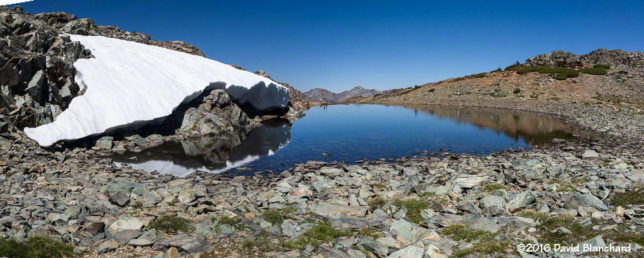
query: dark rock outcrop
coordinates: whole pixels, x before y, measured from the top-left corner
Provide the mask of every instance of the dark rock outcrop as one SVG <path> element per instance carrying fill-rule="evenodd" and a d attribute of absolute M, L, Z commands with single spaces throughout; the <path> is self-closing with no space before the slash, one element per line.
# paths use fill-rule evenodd
<path fill-rule="evenodd" d="M 186 110 L 180 127 L 177 131 L 178 134 L 189 136 L 212 135 L 225 135 L 232 134 L 238 131 L 248 132 L 255 127 L 259 126 L 259 122 L 248 117 L 246 113 L 236 104 L 224 90 L 217 89 L 210 92 L 204 99 L 203 103 L 197 108 L 192 107 Z"/>
<path fill-rule="evenodd" d="M 33 15 L 25 12 L 19 7 L 0 7 L 0 114 L 19 129 L 26 127 L 33 127 L 52 122 L 58 115 L 67 108 L 73 98 L 83 93 L 82 88 L 75 81 L 76 71 L 73 66 L 74 62 L 81 58 L 92 58 L 91 52 L 77 42 L 72 42 L 67 34 L 91 35 L 115 38 L 153 45 L 197 55 L 203 56 L 202 52 L 194 46 L 180 41 L 160 41 L 152 40 L 149 35 L 141 33 L 123 31 L 113 26 L 104 26 L 96 25 L 91 19 L 79 19 L 73 15 L 62 12 L 44 13 Z"/>
<path fill-rule="evenodd" d="M 45 124 L 50 122 L 68 106 L 74 96 L 82 94 L 81 89 L 74 80 L 75 71 L 73 64 L 78 58 L 90 58 L 92 54 L 77 42 L 71 42 L 68 36 L 59 33 L 55 27 L 50 26 L 48 22 L 61 23 L 75 17 L 60 13 L 40 16 L 43 20 L 24 12 L 18 7 L 12 8 L 0 7 L 0 62 L 0 113 L 6 116 L 11 123 L 20 128 Z"/>

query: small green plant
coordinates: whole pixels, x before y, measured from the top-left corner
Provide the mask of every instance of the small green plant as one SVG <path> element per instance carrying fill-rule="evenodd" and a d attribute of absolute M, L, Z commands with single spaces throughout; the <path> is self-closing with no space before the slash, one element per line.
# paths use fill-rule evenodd
<path fill-rule="evenodd" d="M 418 195 L 420 197 L 427 198 L 432 197 L 436 197 L 436 194 L 433 192 L 424 192 Z"/>
<path fill-rule="evenodd" d="M 452 253 L 452 257 L 467 257 L 474 253 L 485 254 L 506 253 L 513 250 L 512 245 L 510 241 L 500 241 L 493 239 L 488 239 L 473 244 L 470 248 L 463 249 L 461 250 L 457 250 Z"/>
<path fill-rule="evenodd" d="M 556 79 L 560 80 L 564 80 L 568 78 L 578 77 L 579 73 L 577 70 L 565 67 L 536 66 L 524 66 L 519 64 L 515 64 L 506 68 L 506 71 L 515 71 L 519 74 L 525 74 L 533 72 L 537 72 L 541 74 L 547 74 Z"/>
<path fill-rule="evenodd" d="M 544 221 L 550 217 L 546 214 L 542 213 L 529 209 L 524 209 L 526 210 L 522 210 L 518 215 L 518 216 L 523 217 L 530 218 L 538 222 Z"/>
<path fill-rule="evenodd" d="M 296 212 L 296 208 L 291 206 L 289 206 L 289 207 L 281 209 L 270 209 L 266 211 L 262 214 L 262 217 L 268 222 L 274 225 L 279 225 L 286 219 L 291 219 L 290 215 Z"/>
<path fill-rule="evenodd" d="M 370 185 L 374 188 L 376 188 L 381 189 L 385 187 L 384 184 L 383 184 L 379 182 L 375 182 L 377 183 L 373 183 Z"/>
<path fill-rule="evenodd" d="M 499 241 L 494 238 L 495 234 L 484 230 L 476 230 L 460 224 L 455 224 L 444 228 L 441 234 L 448 236 L 454 240 L 458 241 L 463 240 L 469 242 L 473 242 L 472 246 L 468 248 L 454 251 L 452 254 L 453 257 L 464 257 L 474 253 L 486 254 L 501 253 L 506 253 L 511 250 L 513 250 L 509 241 Z"/>
<path fill-rule="evenodd" d="M 611 65 L 607 64 L 596 64 L 592 67 L 595 68 L 603 69 L 607 70 L 610 69 Z"/>
<path fill-rule="evenodd" d="M 322 222 L 315 225 L 310 229 L 301 234 L 296 240 L 291 241 L 283 242 L 283 246 L 287 247 L 289 249 L 300 249 L 309 244 L 315 247 L 317 247 L 323 243 L 331 241 L 339 237 L 346 236 L 351 236 L 350 232 L 340 230 L 333 228 L 329 222 Z"/>
<path fill-rule="evenodd" d="M 464 240 L 468 242 L 484 238 L 489 238 L 494 235 L 490 232 L 482 230 L 475 230 L 468 227 L 464 225 L 458 224 L 454 224 L 456 225 L 451 225 L 443 229 L 442 234 L 449 236 L 454 240 L 461 241 L 459 240 Z"/>
<path fill-rule="evenodd" d="M 514 71 L 521 67 L 521 65 L 519 61 L 516 61 L 516 63 L 512 65 L 508 66 L 503 70 L 507 71 Z"/>
<path fill-rule="evenodd" d="M 594 67 L 592 68 L 585 68 L 580 70 L 581 73 L 596 75 L 605 75 L 609 72 L 606 69 Z"/>
<path fill-rule="evenodd" d="M 519 88 L 515 88 L 513 92 L 515 94 L 519 94 L 521 91 L 521 89 Z"/>
<path fill-rule="evenodd" d="M 618 206 L 635 205 L 639 205 L 644 204 L 644 188 L 635 188 L 637 189 L 632 189 L 623 193 L 619 192 L 614 193 L 610 199 L 611 205 Z"/>
<path fill-rule="evenodd" d="M 403 207 L 407 208 L 407 216 L 412 222 L 416 223 L 420 223 L 423 219 L 419 211 L 429 208 L 429 203 L 425 201 L 421 200 L 413 199 L 395 199 L 392 204 L 398 207 Z"/>
<path fill-rule="evenodd" d="M 70 245 L 48 237 L 32 237 L 28 239 L 19 241 L 14 239 L 0 239 L 0 257 L 32 258 L 65 257 L 73 257 L 77 256 L 73 252 L 73 247 Z"/>
<path fill-rule="evenodd" d="M 507 190 L 507 189 L 504 185 L 498 184 L 488 184 L 483 187 L 484 192 L 485 191 L 488 192 L 492 192 L 492 191 L 501 189 L 503 190 Z"/>
<path fill-rule="evenodd" d="M 375 197 L 368 201 L 368 205 L 371 207 L 375 208 L 379 208 L 383 206 L 387 203 L 387 200 L 381 197 Z"/>
<path fill-rule="evenodd" d="M 150 222 L 149 227 L 150 228 L 154 229 L 168 233 L 176 233 L 181 231 L 186 232 L 190 232 L 194 229 L 190 224 L 189 220 L 180 217 L 174 216 L 169 216 L 167 215 Z"/>
<path fill-rule="evenodd" d="M 224 224 L 229 225 L 233 227 L 237 230 L 242 231 L 246 229 L 246 225 L 242 223 L 241 219 L 237 218 L 238 217 L 233 218 L 226 216 L 221 216 L 220 218 L 219 216 L 218 223 L 220 224 Z M 211 220 L 215 221 L 215 217 Z"/>
<path fill-rule="evenodd" d="M 576 190 L 573 186 L 569 185 L 565 185 L 561 186 L 557 188 L 557 192 L 574 192 Z"/>
<path fill-rule="evenodd" d="M 133 208 L 138 209 L 142 209 L 143 207 L 143 203 L 141 201 L 137 201 L 133 203 L 132 206 Z"/>

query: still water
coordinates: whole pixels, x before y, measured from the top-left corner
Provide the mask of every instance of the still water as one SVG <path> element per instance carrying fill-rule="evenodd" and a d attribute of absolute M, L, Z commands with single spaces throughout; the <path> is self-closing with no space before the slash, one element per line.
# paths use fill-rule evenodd
<path fill-rule="evenodd" d="M 291 124 L 273 121 L 257 128 L 247 135 L 233 141 L 236 146 L 222 148 L 219 139 L 207 138 L 177 143 L 167 143 L 159 147 L 140 153 L 116 157 L 115 160 L 139 169 L 180 176 L 184 176 L 196 171 L 219 173 L 226 171 L 245 174 L 268 170 L 278 172 L 287 169 L 290 164 L 305 162 L 311 160 L 336 161 L 350 163 L 365 159 L 396 158 L 443 151 L 455 153 L 485 154 L 511 148 L 528 148 L 536 144 L 548 144 L 554 138 L 572 139 L 571 128 L 551 117 L 521 111 L 445 106 L 403 106 L 361 105 L 332 105 L 327 108 L 315 107 L 305 112 L 306 116 Z M 225 145 L 231 146 L 229 139 Z"/>

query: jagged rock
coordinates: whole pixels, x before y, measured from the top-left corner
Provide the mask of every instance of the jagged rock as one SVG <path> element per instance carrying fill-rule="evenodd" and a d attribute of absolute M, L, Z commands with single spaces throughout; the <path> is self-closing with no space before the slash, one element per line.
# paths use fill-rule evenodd
<path fill-rule="evenodd" d="M 427 230 L 413 223 L 407 221 L 403 219 L 393 222 L 390 228 L 390 232 L 394 235 L 397 236 L 398 240 L 403 242 L 408 245 L 413 244 L 424 238 Z"/>
<path fill-rule="evenodd" d="M 112 234 L 112 239 L 113 239 L 119 243 L 119 245 L 124 245 L 129 242 L 129 241 L 138 237 L 143 233 L 139 230 L 120 230 Z"/>
<path fill-rule="evenodd" d="M 416 246 L 408 246 L 389 255 L 387 258 L 422 258 L 424 253 L 424 248 L 423 248 Z"/>
<path fill-rule="evenodd" d="M 112 149 L 113 141 L 113 137 L 109 136 L 104 136 L 97 140 L 95 146 L 97 149 L 104 150 L 108 150 Z"/>
<path fill-rule="evenodd" d="M 532 191 L 528 190 L 521 193 L 517 195 L 514 199 L 507 203 L 506 209 L 511 212 L 523 208 L 532 203 L 536 200 L 535 196 Z"/>
<path fill-rule="evenodd" d="M 493 195 L 488 195 L 480 199 L 480 205 L 484 212 L 490 213 L 490 214 L 494 215 L 498 215 L 503 214 L 506 204 L 505 200 L 501 197 Z"/>
<path fill-rule="evenodd" d="M 608 207 L 599 199 L 593 195 L 589 193 L 584 194 L 578 193 L 574 193 L 570 198 L 570 199 L 565 202 L 565 207 L 571 209 L 576 209 L 580 207 L 591 207 L 603 211 L 608 210 Z"/>
<path fill-rule="evenodd" d="M 111 240 L 107 240 L 100 244 L 97 248 L 97 252 L 100 254 L 116 250 L 119 246 L 119 245 L 116 241 L 109 239 Z"/>
<path fill-rule="evenodd" d="M 90 233 L 91 235 L 95 235 L 104 231 L 105 227 L 105 223 L 101 222 L 91 222 L 84 226 L 83 230 Z"/>
<path fill-rule="evenodd" d="M 599 158 L 599 154 L 596 151 L 592 150 L 587 150 L 582 154 L 582 158 L 585 159 L 590 159 Z"/>
<path fill-rule="evenodd" d="M 150 246 L 154 243 L 153 242 L 147 239 L 137 238 L 139 239 L 133 239 L 128 242 L 127 245 L 136 246 Z"/>
<path fill-rule="evenodd" d="M 235 133 L 235 129 L 245 131 L 249 131 L 260 124 L 254 123 L 238 105 L 232 101 L 230 97 L 224 90 L 218 89 L 212 91 L 204 97 L 203 103 L 197 108 L 189 108 L 185 113 L 180 128 L 176 131 L 181 134 L 188 134 L 189 136 L 210 135 L 222 135 Z"/>
<path fill-rule="evenodd" d="M 68 33 L 72 34 L 85 35 L 95 35 L 99 34 L 97 32 L 98 28 L 94 23 L 94 22 L 89 19 L 76 19 L 78 20 L 73 20 L 69 22 L 64 26 L 63 25 L 62 31 Z"/>
<path fill-rule="evenodd" d="M 129 230 L 140 230 L 143 226 L 143 222 L 137 218 L 133 217 L 124 217 L 115 221 L 109 226 L 108 230 L 111 234 L 115 234 L 120 231 Z"/>
<path fill-rule="evenodd" d="M 158 240 L 154 245 L 157 246 L 157 249 L 162 248 L 176 247 L 181 251 L 188 253 L 192 253 L 201 252 L 209 249 L 209 245 L 206 237 L 197 235 L 190 235 L 185 233 L 181 233 L 170 238 Z"/>
<path fill-rule="evenodd" d="M 487 180 L 488 177 L 483 175 L 474 175 L 464 174 L 460 176 L 453 182 L 457 185 L 463 188 L 471 188 L 480 185 Z"/>
<path fill-rule="evenodd" d="M 326 202 L 315 202 L 311 207 L 311 212 L 324 217 L 330 218 L 353 217 L 364 217 L 369 207 L 354 206 L 344 205 L 334 203 Z"/>

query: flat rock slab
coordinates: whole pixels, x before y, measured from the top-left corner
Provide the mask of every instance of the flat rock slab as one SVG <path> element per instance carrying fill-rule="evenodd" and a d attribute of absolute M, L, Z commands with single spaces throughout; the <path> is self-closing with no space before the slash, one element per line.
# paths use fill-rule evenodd
<path fill-rule="evenodd" d="M 175 247 L 184 252 L 189 253 L 193 253 L 205 251 L 210 248 L 206 237 L 198 235 L 190 235 L 185 233 L 181 233 L 183 234 L 176 235 L 170 238 L 158 240 L 154 245 L 157 247 L 154 249 L 160 249 L 164 248 Z"/>
<path fill-rule="evenodd" d="M 364 217 L 369 207 L 357 206 L 352 206 L 333 203 L 319 201 L 312 204 L 310 210 L 314 213 L 321 216 L 334 219 L 346 217 Z"/>

